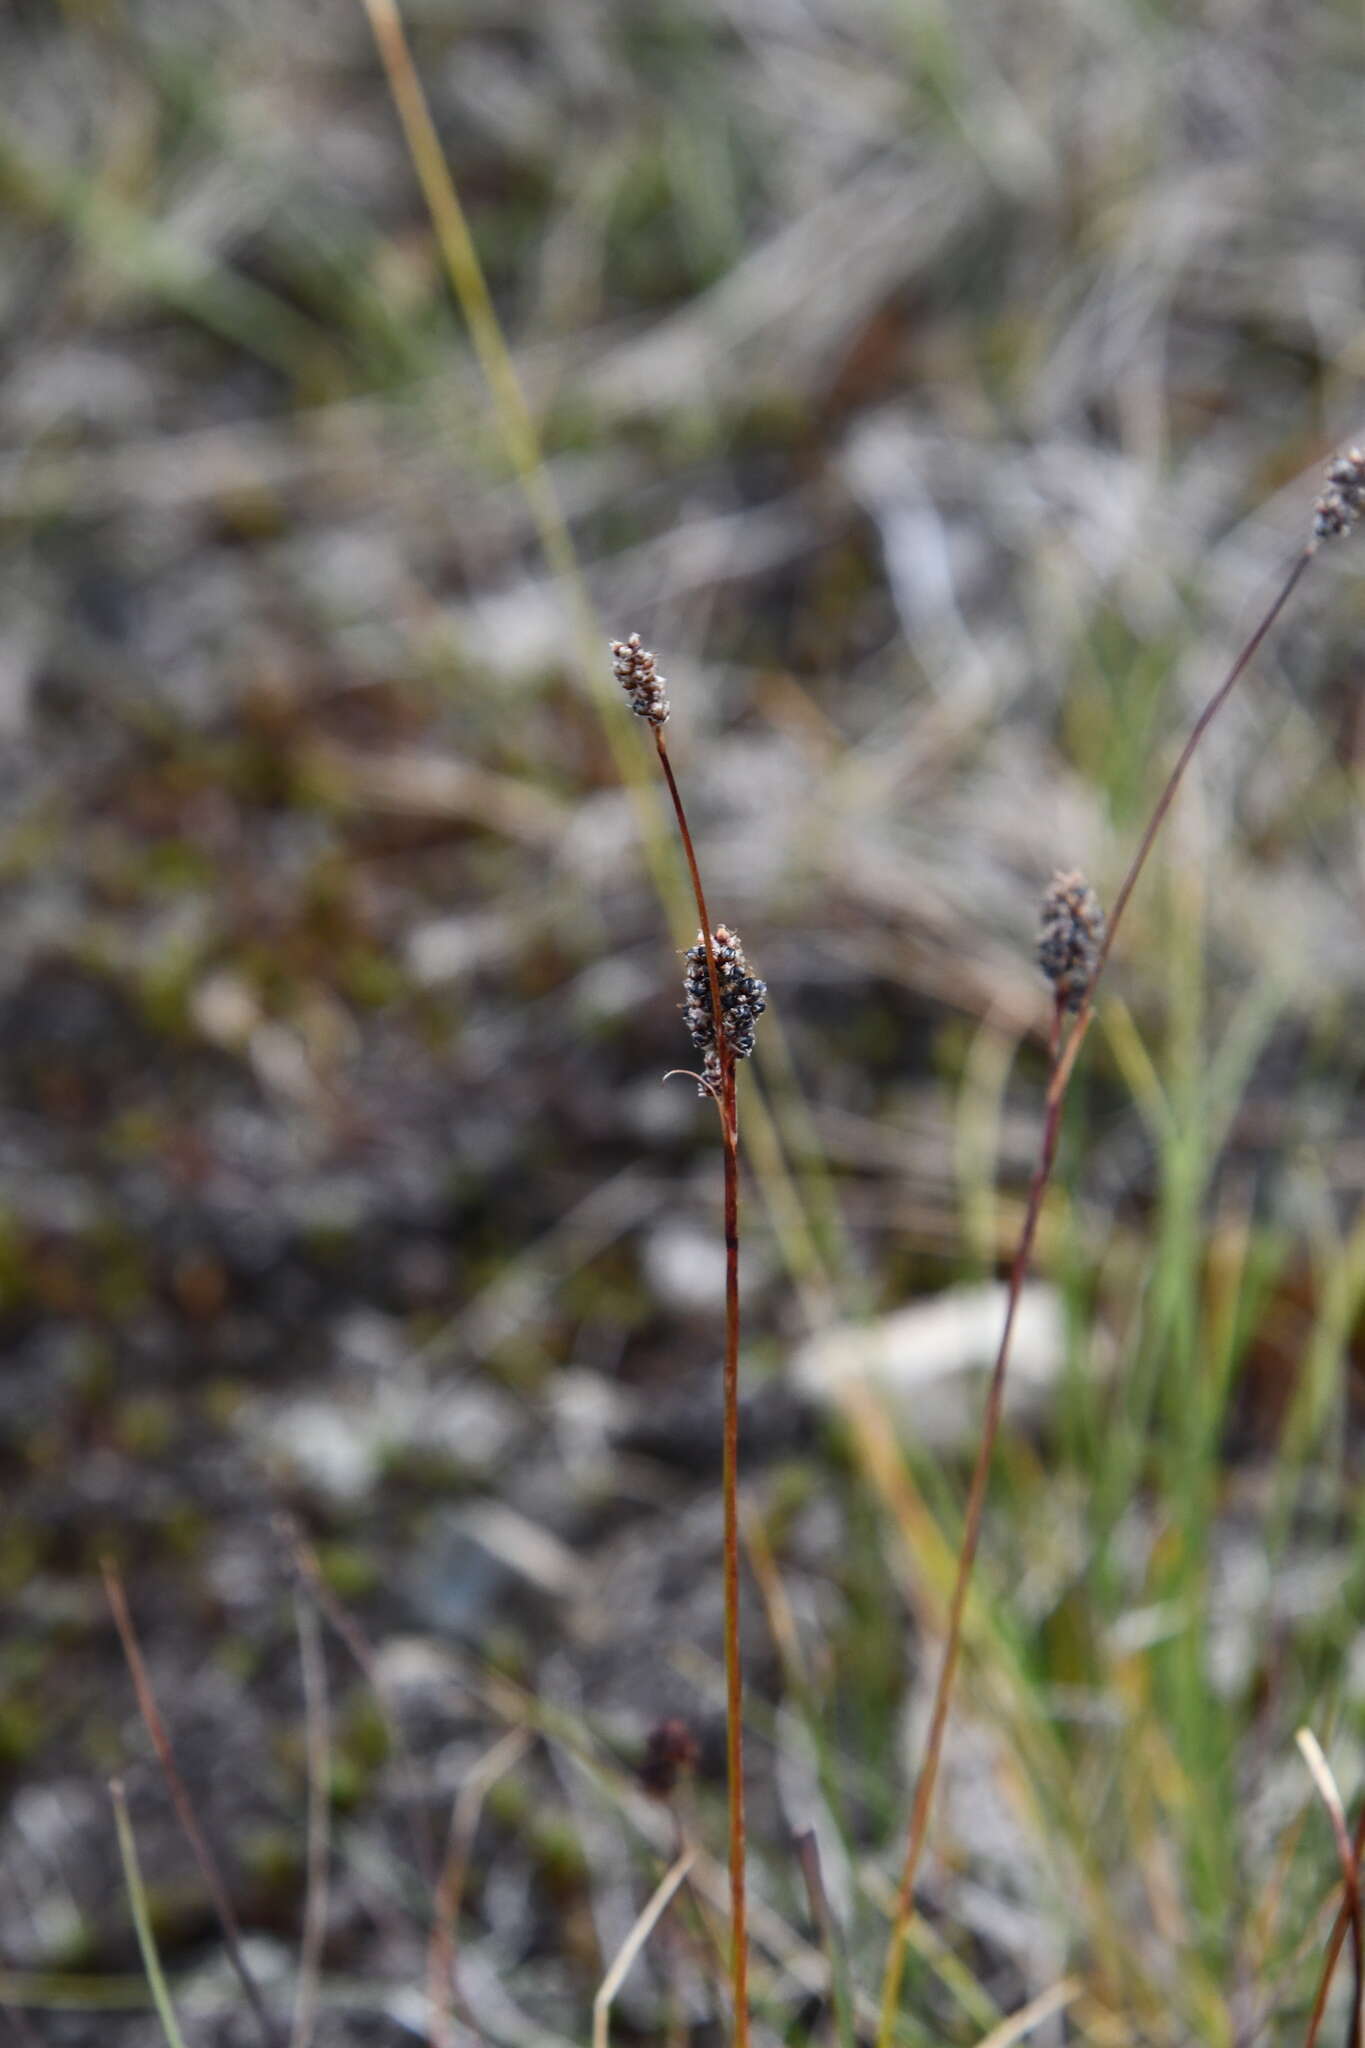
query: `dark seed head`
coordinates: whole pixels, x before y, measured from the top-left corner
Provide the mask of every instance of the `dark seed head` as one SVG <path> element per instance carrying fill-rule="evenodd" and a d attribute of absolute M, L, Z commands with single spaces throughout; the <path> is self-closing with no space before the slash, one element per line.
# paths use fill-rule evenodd
<path fill-rule="evenodd" d="M 1079 1009 L 1093 976 L 1105 932 L 1105 917 L 1097 897 L 1079 871 L 1055 873 L 1043 900 L 1037 955 L 1040 968 L 1054 989 L 1058 1002 L 1073 1011 Z"/>
<path fill-rule="evenodd" d="M 765 1007 L 766 985 L 751 975 L 738 935 L 723 925 L 717 927 L 712 940 L 720 1002 L 722 1042 L 732 1059 L 748 1057 L 754 1048 L 753 1022 Z M 722 1076 L 721 1047 L 717 1040 L 705 945 L 700 938 L 685 954 L 684 1019 L 695 1047 L 702 1055 L 703 1092 L 719 1087 Z"/>

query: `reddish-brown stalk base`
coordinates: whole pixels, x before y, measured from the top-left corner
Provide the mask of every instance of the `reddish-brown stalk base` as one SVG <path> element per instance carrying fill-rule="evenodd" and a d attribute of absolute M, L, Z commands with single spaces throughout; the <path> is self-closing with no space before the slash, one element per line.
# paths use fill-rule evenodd
<path fill-rule="evenodd" d="M 726 1323 L 723 1448 L 725 1656 L 727 1696 L 727 1770 L 729 1790 L 731 1926 L 731 1966 L 734 2012 L 734 2040 L 738 2048 L 747 2048 L 749 2036 L 747 1978 L 748 1953 L 745 1871 L 746 1841 L 743 1759 L 743 1709 L 739 1617 L 738 1449 L 739 1439 L 739 1222 L 736 1063 L 733 1056 L 723 1051 L 721 1113 L 725 1171 Z"/>

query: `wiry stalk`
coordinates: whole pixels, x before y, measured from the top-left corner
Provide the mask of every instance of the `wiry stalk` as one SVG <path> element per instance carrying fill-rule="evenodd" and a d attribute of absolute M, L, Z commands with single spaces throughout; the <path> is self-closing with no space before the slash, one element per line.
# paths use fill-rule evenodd
<path fill-rule="evenodd" d="M 661 723 L 652 727 L 658 755 L 672 803 L 686 860 L 701 928 L 714 1016 L 719 1020 L 721 1013 L 719 978 L 714 953 L 713 933 L 698 864 L 684 806 L 668 752 L 666 737 Z"/>
<path fill-rule="evenodd" d="M 653 726 L 656 747 L 674 809 L 699 916 L 721 1068 L 720 1116 L 724 1165 L 724 1226 L 726 1257 L 726 1327 L 723 1390 L 724 1633 L 727 1706 L 727 1770 L 731 1912 L 730 1961 L 735 2048 L 747 2048 L 749 2038 L 745 1804 L 743 1766 L 743 1694 L 740 1652 L 738 1491 L 739 1221 L 736 1062 L 719 1029 L 722 1007 L 712 927 L 688 821 L 669 755 L 663 725 Z"/>
<path fill-rule="evenodd" d="M 1092 978 L 1050 1086 L 1050 1092 L 1064 1097 L 1077 1056 L 1093 1016 L 1095 993 L 1121 919 L 1191 759 L 1201 739 L 1273 627 L 1312 561 L 1316 549 L 1311 542 L 1300 552 L 1280 590 L 1194 724 L 1163 789 L 1115 899 Z"/>
<path fill-rule="evenodd" d="M 721 1123 L 724 1159 L 724 1221 L 726 1256 L 726 1331 L 723 1392 L 724 1413 L 723 1438 L 725 1661 L 727 1696 L 727 1774 L 729 1789 L 729 1848 L 731 1904 L 731 1960 L 735 2039 L 738 2048 L 748 2048 L 747 1937 L 745 1870 L 746 1843 L 743 1765 L 742 1677 L 739 1624 L 738 1450 L 739 1438 L 739 1210 L 736 1063 L 732 1053 L 722 1051 Z"/>
<path fill-rule="evenodd" d="M 1117 896 L 1074 1022 L 1063 1040 L 1061 1005 L 1054 1012 L 1051 1041 L 1051 1062 L 1039 1156 L 1030 1186 L 1022 1230 L 1010 1272 L 1005 1320 L 985 1402 L 979 1446 L 971 1480 L 961 1546 L 925 1753 L 913 1802 L 883 1982 L 877 2048 L 889 2048 L 900 1998 L 914 1895 L 940 1763 L 950 1697 L 958 1663 L 965 1606 L 979 1541 L 989 1472 L 1000 1421 L 1010 1350 L 1023 1283 L 1029 1270 L 1041 1212 L 1054 1165 L 1067 1090 L 1078 1055 L 1093 1018 L 1096 991 L 1122 917 L 1197 745 L 1291 598 L 1316 550 L 1316 538 L 1302 548 L 1281 588 L 1198 717 L 1163 788 Z"/>
<path fill-rule="evenodd" d="M 743 1696 L 739 1614 L 738 1447 L 739 1439 L 739 1205 L 736 1053 L 726 1034 L 714 934 L 687 816 L 669 755 L 664 727 L 669 708 L 652 657 L 633 635 L 629 642 L 613 644 L 618 676 L 630 694 L 633 709 L 649 722 L 676 819 L 696 905 L 704 952 L 718 1081 L 711 1089 L 720 1115 L 724 1168 L 724 1222 L 726 1257 L 726 1322 L 723 1399 L 724 1632 L 727 1706 L 727 1770 L 731 1914 L 730 1961 L 734 2048 L 748 2048 L 749 2036 L 745 1810 L 743 1760 Z"/>

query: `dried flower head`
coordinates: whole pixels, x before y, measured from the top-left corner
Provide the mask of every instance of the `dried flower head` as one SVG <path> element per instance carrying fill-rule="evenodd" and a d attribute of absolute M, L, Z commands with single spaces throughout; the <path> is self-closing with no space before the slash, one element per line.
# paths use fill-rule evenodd
<path fill-rule="evenodd" d="M 638 1772 L 641 1787 L 652 1797 L 663 1800 L 670 1798 L 676 1791 L 679 1779 L 695 1770 L 700 1754 L 698 1741 L 685 1720 L 674 1717 L 660 1721 L 650 1731 Z"/>
<path fill-rule="evenodd" d="M 1079 1009 L 1094 974 L 1105 931 L 1105 917 L 1096 894 L 1079 871 L 1056 872 L 1043 898 L 1037 957 L 1042 972 L 1053 987 L 1059 1002 L 1072 1012 Z"/>
<path fill-rule="evenodd" d="M 1334 458 L 1328 466 L 1326 487 L 1316 502 L 1313 530 L 1315 539 L 1333 538 L 1347 533 L 1355 524 L 1365 506 L 1365 451 L 1355 445 Z"/>
<path fill-rule="evenodd" d="M 767 984 L 750 973 L 739 936 L 722 924 L 713 932 L 713 946 L 722 1015 L 722 1038 L 732 1057 L 747 1058 L 754 1049 L 754 1024 L 766 1007 Z M 721 1079 L 721 1064 L 715 1029 L 711 989 L 704 940 L 699 932 L 697 942 L 687 951 L 684 981 L 684 1017 L 694 1045 L 703 1055 L 702 1077 L 705 1088 L 717 1088 Z"/>
<path fill-rule="evenodd" d="M 629 697 L 632 711 L 658 729 L 667 721 L 670 708 L 664 689 L 665 679 L 656 673 L 656 655 L 642 647 L 640 634 L 633 632 L 626 641 L 612 641 L 611 646 L 615 676 Z"/>

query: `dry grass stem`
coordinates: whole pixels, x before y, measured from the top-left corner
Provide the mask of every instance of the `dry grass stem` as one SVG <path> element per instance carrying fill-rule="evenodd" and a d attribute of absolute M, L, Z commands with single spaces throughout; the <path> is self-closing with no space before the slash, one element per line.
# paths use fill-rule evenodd
<path fill-rule="evenodd" d="M 595 1996 L 593 2006 L 592 2048 L 607 2048 L 611 2006 L 634 1962 L 673 1897 L 688 1875 L 696 1858 L 696 1848 L 688 1847 L 683 1851 L 665 1874 L 631 1928 Z"/>
<path fill-rule="evenodd" d="M 976 2044 L 976 2048 L 1010 2048 L 1080 1997 L 1083 1987 L 1078 1978 L 1068 1977 L 1055 1984 L 1002 2021 Z"/>
<path fill-rule="evenodd" d="M 595 649 L 600 635 L 572 537 L 542 451 L 539 433 L 494 305 L 493 297 L 413 59 L 397 0 L 361 0 L 450 283 L 460 306 L 493 403 L 502 439 L 529 509 L 540 547 L 567 607 L 579 666 L 597 706 L 616 767 L 636 809 L 646 859 L 664 904 L 675 902 L 661 842 L 661 822 L 607 691 L 599 685 Z"/>
<path fill-rule="evenodd" d="M 444 1860 L 436 1890 L 427 1955 L 427 1975 L 431 2048 L 455 2048 L 454 2012 L 459 1918 L 472 1846 L 486 1797 L 492 1786 L 519 1763 L 531 1746 L 531 1737 L 524 1728 L 517 1727 L 501 1738 L 471 1767 L 453 1804 Z M 475 2033 L 468 2011 L 461 2015 Z"/>

